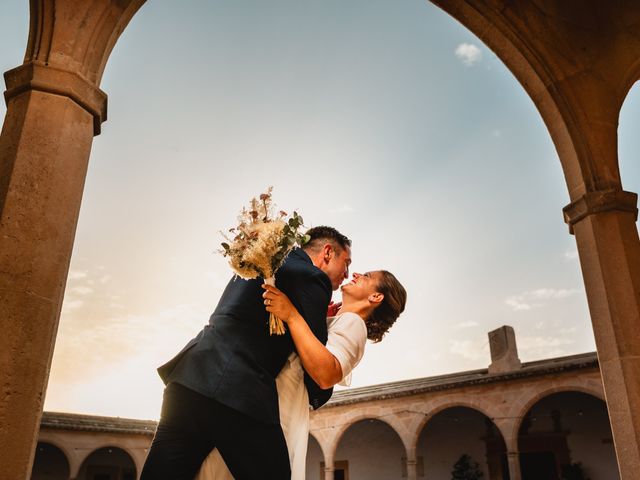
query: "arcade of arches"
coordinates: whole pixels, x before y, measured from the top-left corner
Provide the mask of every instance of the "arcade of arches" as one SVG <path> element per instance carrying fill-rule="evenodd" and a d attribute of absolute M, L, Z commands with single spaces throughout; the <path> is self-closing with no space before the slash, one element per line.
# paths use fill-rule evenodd
<path fill-rule="evenodd" d="M 516 2 L 509 0 L 431 0 L 481 39 L 505 64 L 535 103 L 555 145 L 562 166 L 571 203 L 562 210 L 576 241 L 586 290 L 621 479 L 636 479 L 640 466 L 640 338 L 637 333 L 640 320 L 640 244 L 637 228 L 637 194 L 623 191 L 618 162 L 617 126 L 620 109 L 632 85 L 640 78 L 640 3 L 636 0 L 533 0 Z M 107 94 L 99 89 L 106 63 L 119 36 L 145 0 L 31 0 L 30 33 L 23 64 L 5 73 L 7 110 L 0 138 L 0 324 L 3 334 L 0 340 L 0 449 L 3 474 L 12 479 L 28 479 L 33 461 L 44 398 L 93 136 L 98 135 L 107 114 Z M 415 452 L 406 453 L 409 471 L 417 468 Z M 516 460 L 511 449 L 507 454 L 509 466 Z M 515 434 L 504 438 L 508 448 Z"/>
<path fill-rule="evenodd" d="M 616 480 L 619 476 L 596 355 L 586 354 L 521 364 L 512 364 L 496 372 L 489 369 L 398 382 L 337 392 L 326 406 L 312 414 L 306 476 L 308 480 L 410 479 L 449 479 L 456 463 L 465 454 L 487 480 L 586 478 L 593 480 Z M 156 422 L 44 412 L 32 475 L 32 480 L 133 480 L 140 471 L 155 428 Z M 492 348 L 493 367 L 501 361 L 496 352 L 516 351 L 513 343 L 506 349 Z M 585 477 L 575 476 L 580 470 Z"/>

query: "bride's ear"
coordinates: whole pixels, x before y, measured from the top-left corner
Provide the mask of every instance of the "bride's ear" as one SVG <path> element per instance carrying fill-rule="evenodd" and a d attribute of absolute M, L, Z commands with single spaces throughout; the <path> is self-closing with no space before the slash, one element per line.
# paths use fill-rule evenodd
<path fill-rule="evenodd" d="M 376 292 L 369 295 L 368 300 L 371 303 L 376 305 L 374 306 L 377 306 L 383 302 L 384 298 L 384 294 L 383 294 L 379 292 Z"/>

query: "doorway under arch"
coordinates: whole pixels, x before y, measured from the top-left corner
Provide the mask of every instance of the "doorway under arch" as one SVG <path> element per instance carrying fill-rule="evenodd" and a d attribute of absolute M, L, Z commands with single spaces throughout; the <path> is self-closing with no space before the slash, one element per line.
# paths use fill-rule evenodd
<path fill-rule="evenodd" d="M 441 411 L 434 415 L 425 425 L 418 439 L 416 451 L 418 458 L 418 465 L 423 464 L 425 478 L 450 478 L 455 465 L 466 454 L 470 459 L 469 464 L 478 463 L 477 470 L 481 471 L 484 479 L 495 480 L 508 480 L 508 467 L 506 457 L 506 447 L 502 435 L 492 420 L 484 414 L 472 408 L 456 406 Z"/>
<path fill-rule="evenodd" d="M 105 447 L 94 451 L 86 458 L 81 467 L 78 475 L 77 480 L 136 480 L 137 474 L 135 464 L 131 456 L 123 449 L 116 447 Z"/>
<path fill-rule="evenodd" d="M 406 456 L 405 448 L 399 435 L 389 424 L 379 419 L 370 418 L 361 420 L 351 425 L 343 434 L 336 449 L 334 465 L 334 480 L 363 480 L 375 478 L 382 478 L 389 479 L 402 477 L 404 460 Z"/>
<path fill-rule="evenodd" d="M 68 480 L 70 475 L 70 469 L 69 462 L 64 452 L 56 446 L 45 442 L 39 442 L 36 447 L 35 456 L 31 477 L 31 480 Z"/>
<path fill-rule="evenodd" d="M 532 406 L 523 418 L 519 431 L 518 442 L 522 475 L 522 480 L 537 480 L 541 478 L 556 480 L 563 478 L 583 478 L 577 476 L 581 470 L 585 478 L 613 480 L 618 479 L 619 475 L 607 409 L 605 402 L 589 394 L 571 391 L 555 393 L 541 399 Z"/>

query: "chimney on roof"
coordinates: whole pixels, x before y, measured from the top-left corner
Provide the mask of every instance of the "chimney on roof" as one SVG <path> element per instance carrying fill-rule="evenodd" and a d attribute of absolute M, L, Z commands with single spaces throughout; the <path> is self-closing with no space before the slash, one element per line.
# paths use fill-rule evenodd
<path fill-rule="evenodd" d="M 511 326 L 503 326 L 488 333 L 489 339 L 491 358 L 492 361 L 488 368 L 489 374 L 503 373 L 521 369 L 521 363 L 518 357 L 516 341 L 514 330 Z"/>

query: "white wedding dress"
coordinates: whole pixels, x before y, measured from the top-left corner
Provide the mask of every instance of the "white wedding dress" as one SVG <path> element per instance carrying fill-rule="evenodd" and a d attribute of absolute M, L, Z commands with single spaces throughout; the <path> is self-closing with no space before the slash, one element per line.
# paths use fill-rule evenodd
<path fill-rule="evenodd" d="M 287 444 L 291 466 L 292 480 L 305 480 L 307 446 L 309 431 L 309 409 L 307 392 L 303 379 L 303 369 L 298 355 L 294 352 L 289 357 L 287 362 L 276 379 L 279 403 L 280 421 Z M 364 321 L 356 313 L 346 312 L 327 319 L 328 337 L 326 347 L 338 360 L 342 368 L 343 378 L 340 384 L 346 386 L 350 384 L 351 372 L 363 357 L 367 336 L 367 331 Z M 217 449 L 214 449 L 208 456 L 197 475 L 195 480 L 234 480 Z"/>

